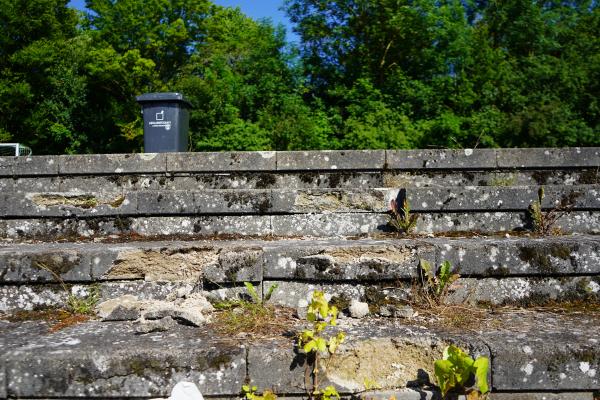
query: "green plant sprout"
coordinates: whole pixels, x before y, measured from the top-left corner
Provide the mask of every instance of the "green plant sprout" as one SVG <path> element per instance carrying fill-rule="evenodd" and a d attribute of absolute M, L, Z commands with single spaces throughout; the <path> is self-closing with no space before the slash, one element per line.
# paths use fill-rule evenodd
<path fill-rule="evenodd" d="M 443 261 L 436 273 L 429 262 L 421 258 L 420 263 L 420 270 L 422 289 L 426 296 L 437 304 L 442 303 L 449 290 L 450 285 L 458 279 L 460 275 L 451 271 L 452 267 L 450 261 Z"/>
<path fill-rule="evenodd" d="M 487 378 L 489 369 L 489 359 L 486 357 L 479 357 L 475 360 L 458 347 L 453 345 L 445 347 L 442 360 L 436 360 L 434 363 L 434 373 L 444 399 L 451 390 L 462 390 L 467 393 L 469 399 L 485 398 L 489 390 Z M 466 389 L 465 386 L 473 374 L 475 377 L 475 385 L 476 389 Z"/>
<path fill-rule="evenodd" d="M 244 284 L 246 288 L 248 293 L 253 300 L 256 304 L 262 304 L 265 302 L 269 301 L 275 289 L 277 289 L 278 285 L 276 284 L 271 285 L 268 290 L 264 297 L 264 301 L 258 293 L 255 287 L 249 282 L 244 282 Z"/>
<path fill-rule="evenodd" d="M 312 328 L 303 330 L 299 336 L 298 343 L 299 348 L 307 355 L 308 364 L 306 368 L 311 368 L 312 382 L 312 387 L 308 394 L 310 399 L 328 400 L 339 399 L 340 395 L 333 386 L 328 386 L 324 389 L 320 389 L 319 384 L 319 365 L 323 356 L 332 356 L 338 348 L 340 344 L 344 342 L 346 334 L 343 332 L 339 332 L 334 336 L 324 336 L 323 334 L 326 328 L 337 325 L 337 319 L 338 311 L 337 307 L 330 305 L 326 299 L 324 292 L 318 290 L 313 292 L 311 301 L 308 307 L 307 314 L 307 320 L 312 323 Z"/>
<path fill-rule="evenodd" d="M 273 391 L 269 390 L 264 390 L 261 395 L 257 394 L 257 386 L 243 385 L 242 388 L 243 395 L 246 400 L 277 400 L 277 395 Z"/>
<path fill-rule="evenodd" d="M 67 307 L 68 311 L 74 314 L 80 314 L 89 315 L 94 314 L 94 309 L 100 298 L 100 289 L 98 285 L 91 285 L 88 290 L 88 294 L 84 297 L 80 297 L 73 294 L 69 294 L 67 301 Z"/>
<path fill-rule="evenodd" d="M 380 385 L 373 379 L 368 378 L 364 378 L 363 382 L 365 389 L 365 390 L 369 391 L 370 390 L 375 390 L 382 389 L 381 385 Z"/>
<path fill-rule="evenodd" d="M 415 229 L 418 218 L 418 214 L 411 214 L 410 204 L 406 198 L 403 200 L 403 204 L 401 208 L 399 208 L 396 200 L 392 199 L 390 202 L 390 213 L 389 220 L 388 224 L 390 225 L 399 232 L 406 234 L 409 234 Z"/>

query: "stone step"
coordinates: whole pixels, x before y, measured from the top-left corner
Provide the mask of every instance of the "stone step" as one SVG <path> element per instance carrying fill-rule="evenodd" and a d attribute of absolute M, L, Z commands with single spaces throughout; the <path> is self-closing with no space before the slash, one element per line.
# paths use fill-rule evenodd
<path fill-rule="evenodd" d="M 80 176 L 80 175 L 21 177 L 8 177 L 0 178 L 0 191 L 5 193 L 10 192 L 68 192 L 87 193 L 92 187 L 94 192 L 116 197 L 131 191 L 156 190 L 170 191 L 185 190 L 194 191 L 212 189 L 283 189 L 287 188 L 304 189 L 332 188 L 345 189 L 396 188 L 478 186 L 504 187 L 511 186 L 567 185 L 600 184 L 600 171 L 596 168 L 592 169 L 517 170 L 470 171 L 450 170 L 434 170 L 412 171 L 384 170 L 372 172 L 349 171 L 305 172 L 251 172 L 175 174 L 99 175 Z"/>
<path fill-rule="evenodd" d="M 390 218 L 388 214 L 380 213 L 316 213 L 289 215 L 217 215 L 156 217 L 102 216 L 86 218 L 28 218 L 0 219 L 0 239 L 21 240 L 33 239 L 45 241 L 84 240 L 108 238 L 127 240 L 143 238 L 150 239 L 183 238 L 187 239 L 216 238 L 266 238 L 331 237 L 398 236 L 389 224 Z M 431 234 L 454 236 L 458 234 L 476 235 L 495 234 L 523 234 L 534 229 L 529 211 L 513 212 L 471 212 L 420 213 L 413 234 L 422 236 Z M 600 234 L 600 213 L 596 211 L 573 211 L 558 218 L 552 228 L 564 234 L 574 233 L 591 234 Z"/>
<path fill-rule="evenodd" d="M 600 275 L 600 236 L 590 235 L 498 238 L 493 237 L 466 238 L 370 239 L 347 240 L 339 239 L 305 240 L 168 241 L 115 243 L 0 243 L 0 283 L 54 282 L 55 278 L 47 269 L 53 270 L 64 282 L 83 282 L 104 280 L 143 279 L 176 281 L 185 278 L 197 280 L 202 276 L 210 282 L 219 283 L 268 280 L 349 281 L 361 281 L 409 279 L 418 277 L 417 266 L 421 258 L 436 264 L 449 260 L 462 276 L 475 278 L 521 276 Z"/>
<path fill-rule="evenodd" d="M 588 303 L 595 308 L 600 307 L 600 279 L 597 274 L 592 276 L 528 277 L 461 278 L 450 287 L 444 302 L 456 305 L 466 304 L 486 307 L 491 306 L 542 307 L 555 304 L 571 304 Z M 67 284 L 66 288 L 57 283 L 19 284 L 0 284 L 0 312 L 16 312 L 20 310 L 33 310 L 65 307 L 70 295 L 83 299 L 97 292 L 99 301 L 105 301 L 126 295 L 133 295 L 142 300 L 165 300 L 171 292 L 178 290 L 185 291 L 202 286 L 202 281 L 194 285 L 188 282 L 171 282 L 131 280 L 90 283 Z M 414 288 L 414 281 L 400 280 L 394 282 L 373 280 L 369 281 L 347 282 L 265 280 L 256 284 L 264 293 L 276 284 L 271 303 L 288 307 L 296 307 L 308 300 L 314 290 L 323 290 L 335 297 L 344 313 L 349 316 L 349 304 L 353 299 L 367 304 L 372 315 L 387 316 L 408 312 L 405 306 L 415 301 L 418 295 Z M 238 282 L 235 286 L 207 284 L 206 290 L 211 300 L 218 301 L 233 300 L 246 293 L 245 287 Z"/>
<path fill-rule="evenodd" d="M 530 204 L 538 199 L 538 187 L 495 187 L 467 186 L 466 187 L 351 190 L 347 189 L 273 190 L 237 190 L 171 191 L 149 191 L 129 192 L 123 195 L 95 194 L 92 188 L 89 192 L 55 193 L 50 192 L 34 193 L 8 193 L 0 195 L 0 214 L 8 218 L 31 217 L 72 217 L 85 218 L 101 216 L 156 216 L 179 215 L 282 214 L 347 213 L 384 213 L 390 209 L 390 200 L 395 199 L 401 204 L 404 199 L 409 202 L 412 210 L 418 212 L 513 211 L 527 210 Z M 600 210 L 600 185 L 574 185 L 570 186 L 546 186 L 541 208 L 549 210 L 560 206 L 573 210 Z"/>
<path fill-rule="evenodd" d="M 194 382 L 205 396 L 224 399 L 238 397 L 243 384 L 249 381 L 261 390 L 270 388 L 283 397 L 305 396 L 305 357 L 295 349 L 294 333 L 303 328 L 289 316 L 284 335 L 253 336 L 220 334 L 214 329 L 219 325 L 210 325 L 199 328 L 177 324 L 165 332 L 138 334 L 135 323 L 89 321 L 49 334 L 47 322 L 0 322 L 0 398 L 134 398 L 167 397 L 175 384 L 182 380 Z M 346 333 L 346 340 L 321 373 L 321 387 L 332 384 L 344 395 L 364 395 L 366 385 L 404 395 L 398 400 L 413 399 L 414 391 L 424 396 L 432 388 L 434 360 L 439 359 L 445 346 L 452 343 L 466 350 L 473 356 L 486 356 L 492 361 L 489 382 L 493 392 L 504 392 L 502 399 L 520 400 L 533 391 L 553 396 L 557 393 L 574 391 L 565 398 L 581 399 L 600 389 L 599 314 L 532 312 L 521 310 L 502 310 L 484 317 L 468 329 L 454 329 L 428 318 L 400 319 L 370 318 L 359 320 L 341 319 L 338 328 Z"/>
<path fill-rule="evenodd" d="M 0 176 L 9 177 L 34 176 L 138 174 L 145 173 L 236 172 L 353 170 L 358 171 L 389 170 L 482 170 L 505 169 L 551 169 L 596 168 L 600 167 L 600 148 L 590 148 L 538 149 L 475 149 L 453 150 L 393 150 L 261 152 L 179 153 L 157 154 L 129 154 L 58 156 L 0 157 Z"/>
<path fill-rule="evenodd" d="M 238 295 L 245 281 L 262 284 L 264 292 L 274 284 L 279 285 L 271 300 L 278 304 L 295 307 L 316 289 L 321 288 L 334 295 L 369 302 L 376 314 L 386 297 L 404 302 L 413 300 L 412 284 L 420 279 L 419 263 L 423 258 L 435 266 L 445 261 L 451 262 L 453 271 L 462 275 L 447 297 L 450 303 L 541 305 L 553 301 L 600 301 L 600 238 L 596 236 L 569 236 L 541 238 L 455 238 L 328 240 L 234 241 L 105 243 L 68 243 L 6 244 L 0 247 L 0 311 L 64 306 L 69 293 L 84 297 L 92 285 L 98 286 L 102 301 L 131 293 L 150 299 L 163 299 L 169 291 L 188 288 L 204 288 L 220 299 Z M 56 282 L 58 278 L 70 286 L 66 288 Z"/>

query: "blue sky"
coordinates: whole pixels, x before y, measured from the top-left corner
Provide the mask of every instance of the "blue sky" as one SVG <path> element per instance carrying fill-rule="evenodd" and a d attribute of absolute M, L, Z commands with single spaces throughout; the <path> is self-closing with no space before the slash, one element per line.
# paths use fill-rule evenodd
<path fill-rule="evenodd" d="M 213 0 L 214 3 L 219 5 L 231 7 L 238 7 L 247 15 L 255 19 L 265 18 L 269 18 L 276 24 L 283 24 L 286 28 L 288 41 L 297 41 L 297 37 L 291 30 L 290 24 L 284 12 L 280 10 L 283 4 L 284 0 Z M 70 5 L 76 8 L 83 10 L 85 6 L 85 0 L 71 0 Z"/>

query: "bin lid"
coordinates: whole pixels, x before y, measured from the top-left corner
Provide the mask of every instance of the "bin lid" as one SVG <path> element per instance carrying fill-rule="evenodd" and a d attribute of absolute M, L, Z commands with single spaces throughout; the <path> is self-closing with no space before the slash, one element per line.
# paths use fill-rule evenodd
<path fill-rule="evenodd" d="M 172 102 L 179 102 L 184 103 L 187 107 L 191 108 L 192 106 L 191 102 L 184 97 L 183 94 L 175 92 L 161 92 L 157 93 L 147 93 L 140 95 L 135 98 L 138 103 L 161 102 L 169 101 Z"/>

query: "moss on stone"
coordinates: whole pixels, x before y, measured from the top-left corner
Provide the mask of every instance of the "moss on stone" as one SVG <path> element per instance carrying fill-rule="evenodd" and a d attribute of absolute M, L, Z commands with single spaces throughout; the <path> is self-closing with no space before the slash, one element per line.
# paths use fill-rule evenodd
<path fill-rule="evenodd" d="M 263 173 L 258 175 L 256 182 L 256 188 L 259 189 L 263 189 L 270 188 L 276 184 L 277 180 L 274 174 Z"/>
<path fill-rule="evenodd" d="M 598 170 L 586 170 L 581 172 L 580 173 L 579 178 L 577 183 L 580 184 L 596 184 L 600 183 L 600 175 Z"/>
<path fill-rule="evenodd" d="M 543 247 L 525 246 L 519 247 L 519 258 L 523 261 L 527 262 L 541 273 L 548 274 L 557 273 L 558 270 L 551 260 L 550 256 L 568 261 L 571 257 L 571 249 L 568 245 L 555 244 L 548 248 Z"/>
<path fill-rule="evenodd" d="M 341 294 L 337 296 L 334 296 L 330 299 L 329 304 L 336 307 L 338 310 L 343 311 L 348 310 L 350 306 L 351 301 L 349 297 L 345 294 Z"/>
<path fill-rule="evenodd" d="M 207 360 L 207 364 L 209 368 L 215 369 L 219 369 L 223 366 L 227 365 L 231 363 L 232 359 L 231 355 L 226 353 L 220 353 L 218 354 L 209 356 Z"/>

